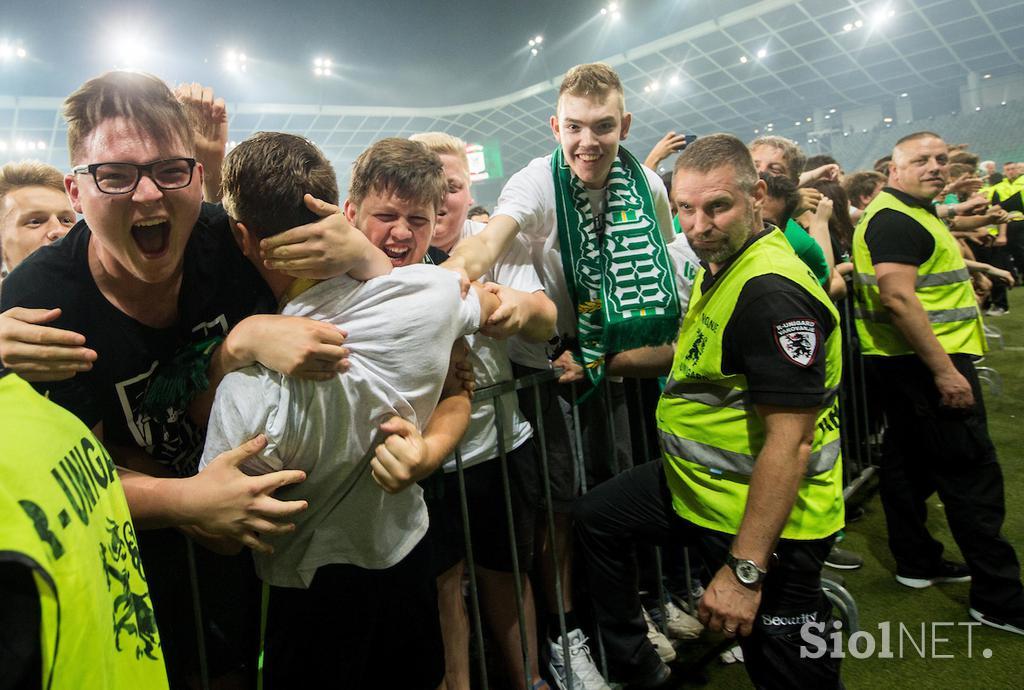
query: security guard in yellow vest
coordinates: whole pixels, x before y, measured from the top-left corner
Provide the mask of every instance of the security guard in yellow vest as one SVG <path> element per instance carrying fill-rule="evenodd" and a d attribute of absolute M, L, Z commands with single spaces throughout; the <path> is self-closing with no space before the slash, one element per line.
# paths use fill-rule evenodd
<path fill-rule="evenodd" d="M 692 143 L 676 162 L 672 192 L 683 231 L 702 264 L 676 346 L 618 353 L 609 360 L 609 372 L 635 376 L 671 372 L 656 413 L 663 461 L 645 463 L 597 487 L 578 500 L 574 512 L 612 678 L 648 688 L 665 681 L 670 673 L 649 643 L 635 586 L 634 544 L 695 545 L 714 574 L 699 607 L 699 618 L 711 629 L 740 639 L 748 672 L 757 688 L 840 687 L 838 658 L 801 656 L 801 647 L 828 628 L 831 607 L 820 589 L 820 569 L 844 518 L 837 399 L 841 368 L 839 317 L 834 305 L 776 227 L 761 225 L 761 208 L 766 190 L 743 143 L 730 135 L 712 135 Z"/>
<path fill-rule="evenodd" d="M 1006 211 L 1015 215 L 1016 220 L 1010 220 L 1001 231 L 995 242 L 996 248 L 1005 243 L 1005 251 L 1011 259 L 1019 281 L 1024 273 L 1024 220 L 1019 220 L 1024 212 L 1024 164 L 1020 163 L 1013 164 L 1008 163 L 1003 166 L 1007 176 L 1000 184 L 995 186 L 992 202 L 997 203 Z M 1005 306 L 1004 314 L 1009 310 L 1008 302 Z"/>
<path fill-rule="evenodd" d="M 132 522 L 113 462 L 100 443 L 73 415 L 42 397 L 16 375 L 0 370 L 0 516 L 0 599 L 0 663 L 4 687 L 99 690 L 168 688 L 160 641 Z"/>
<path fill-rule="evenodd" d="M 897 141 L 890 166 L 890 184 L 867 208 L 854 234 L 856 324 L 869 374 L 869 392 L 886 415 L 880 491 L 888 523 L 890 548 L 896 560 L 896 581 L 910 588 L 925 588 L 938 583 L 971 581 L 970 613 L 978 622 L 1024 635 L 1024 595 L 1016 553 L 1000 532 L 1004 516 L 1003 480 L 990 436 L 973 359 L 986 350 L 982 324 L 965 265 L 955 241 L 930 204 L 949 176 L 947 144 L 935 133 L 920 132 Z M 966 561 L 966 566 L 943 559 L 943 546 L 927 531 L 925 500 L 938 491 L 953 535 Z"/>

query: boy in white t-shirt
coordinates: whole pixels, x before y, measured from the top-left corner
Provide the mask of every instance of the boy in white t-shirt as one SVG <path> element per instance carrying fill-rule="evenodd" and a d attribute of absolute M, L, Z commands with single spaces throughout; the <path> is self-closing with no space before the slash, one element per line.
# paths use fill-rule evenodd
<path fill-rule="evenodd" d="M 345 211 L 350 221 L 399 266 L 388 275 L 361 282 L 344 276 L 320 282 L 293 278 L 264 266 L 259 256 L 259 241 L 293 225 L 292 216 L 306 213 L 301 194 L 307 190 L 332 203 L 339 198 L 333 169 L 315 146 L 298 136 L 263 132 L 235 147 L 224 164 L 224 199 L 240 248 L 259 270 L 279 300 L 284 314 L 314 318 L 348 330 L 349 370 L 318 382 L 293 379 L 256 366 L 230 374 L 219 385 L 202 462 L 260 431 L 268 437 L 267 448 L 244 468 L 255 474 L 283 468 L 306 470 L 304 485 L 279 491 L 310 502 L 291 534 L 265 538 L 275 553 L 255 554 L 258 575 L 270 586 L 264 652 L 264 687 L 393 687 L 433 689 L 443 682 L 444 665 L 429 549 L 422 540 L 427 528 L 426 508 L 417 481 L 429 475 L 452 450 L 468 423 L 469 399 L 453 385 L 441 401 L 453 343 L 478 329 L 499 304 L 497 297 L 475 285 L 463 301 L 456 276 L 430 265 L 404 265 L 423 256 L 445 193 L 445 179 L 439 159 L 418 143 L 388 138 L 373 145 L 357 159 Z M 393 664 L 390 649 L 399 643 L 408 653 L 402 664 Z M 396 630 L 392 621 L 400 616 L 404 625 Z"/>

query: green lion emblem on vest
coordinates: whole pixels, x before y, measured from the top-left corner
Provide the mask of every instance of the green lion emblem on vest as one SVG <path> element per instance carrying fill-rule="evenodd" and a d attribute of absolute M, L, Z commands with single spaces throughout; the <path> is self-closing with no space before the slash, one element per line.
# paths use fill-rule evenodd
<path fill-rule="evenodd" d="M 136 659 L 145 656 L 154 660 L 158 659 L 154 652 L 159 646 L 157 639 L 157 625 L 147 592 L 137 593 L 131 587 L 131 570 L 145 583 L 141 568 L 141 561 L 134 530 L 129 520 L 120 525 L 107 518 L 107 531 L 110 537 L 109 543 L 100 543 L 100 549 L 108 590 L 116 583 L 113 605 L 113 622 L 116 650 L 122 651 L 121 633 L 136 638 Z"/>

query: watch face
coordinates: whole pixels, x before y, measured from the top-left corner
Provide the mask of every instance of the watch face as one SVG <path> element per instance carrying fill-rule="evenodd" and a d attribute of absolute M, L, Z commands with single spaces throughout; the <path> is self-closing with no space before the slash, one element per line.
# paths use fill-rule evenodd
<path fill-rule="evenodd" d="M 760 578 L 760 572 L 754 564 L 748 561 L 739 561 L 736 565 L 735 572 L 739 580 L 745 584 L 754 584 L 758 582 Z"/>

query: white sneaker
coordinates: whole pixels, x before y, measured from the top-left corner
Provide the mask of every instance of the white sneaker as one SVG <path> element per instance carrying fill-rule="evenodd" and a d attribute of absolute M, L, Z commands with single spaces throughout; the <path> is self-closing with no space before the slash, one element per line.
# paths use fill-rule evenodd
<path fill-rule="evenodd" d="M 669 637 L 679 640 L 687 640 L 699 637 L 704 628 L 702 624 L 694 617 L 687 613 L 670 601 L 665 604 L 665 611 L 667 616 L 666 627 L 666 632 Z"/>
<path fill-rule="evenodd" d="M 744 663 L 744 657 L 742 649 L 739 645 L 735 645 L 728 650 L 720 654 L 720 661 L 724 664 Z"/>
<path fill-rule="evenodd" d="M 648 627 L 647 638 L 652 644 L 663 662 L 669 663 L 675 659 L 677 655 L 675 650 L 670 641 L 659 629 L 655 624 L 647 611 L 642 608 L 644 619 Z"/>
<path fill-rule="evenodd" d="M 587 644 L 588 638 L 577 628 L 567 633 L 570 658 L 568 673 L 572 674 L 572 690 L 611 690 L 610 686 L 601 675 L 593 661 Z M 569 690 L 569 682 L 565 665 L 561 637 L 554 641 L 549 641 L 550 658 L 549 663 L 549 669 L 554 680 L 560 690 Z"/>

